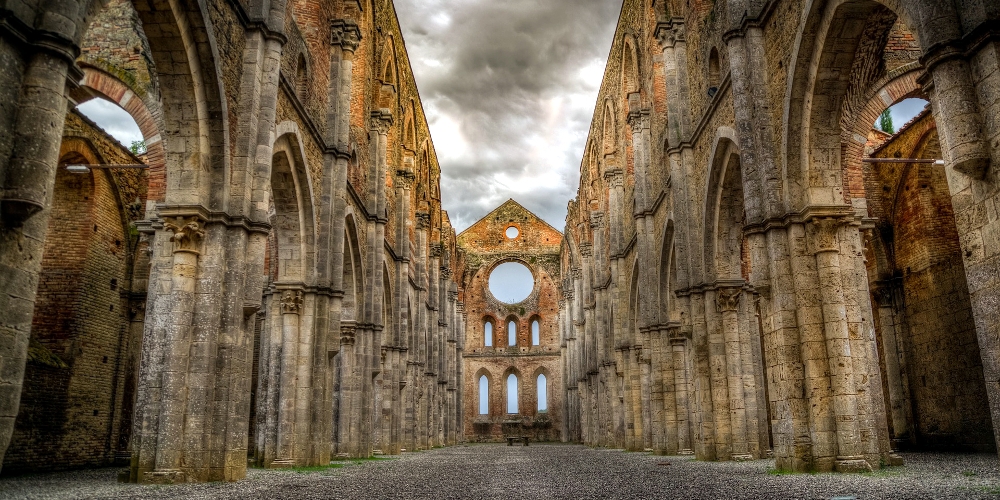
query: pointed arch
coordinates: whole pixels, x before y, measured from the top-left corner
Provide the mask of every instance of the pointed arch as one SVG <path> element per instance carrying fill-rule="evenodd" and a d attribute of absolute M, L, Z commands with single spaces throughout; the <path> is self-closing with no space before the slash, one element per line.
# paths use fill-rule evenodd
<path fill-rule="evenodd" d="M 346 215 L 344 246 L 343 287 L 343 294 L 341 316 L 341 320 L 354 321 L 360 317 L 360 301 L 364 275 L 363 264 L 360 253 L 360 244 L 353 213 Z"/>
<path fill-rule="evenodd" d="M 614 154 L 617 150 L 617 119 L 615 113 L 614 103 L 608 98 L 605 103 L 602 121 L 602 150 L 603 156 Z"/>
<path fill-rule="evenodd" d="M 726 211 L 729 206 L 723 206 L 724 195 L 727 202 L 735 203 L 737 197 L 741 211 L 743 203 L 742 179 L 735 131 L 728 127 L 720 127 L 717 131 L 710 156 L 709 176 L 704 199 L 706 204 L 705 209 L 703 251 L 703 262 L 707 280 L 711 281 L 717 278 L 732 278 L 731 260 L 733 256 L 733 248 L 719 248 L 720 231 L 723 236 L 735 232 L 742 232 L 742 216 L 736 217 Z M 735 251 L 735 258 L 740 259 L 738 247 Z M 739 227 L 731 227 L 735 223 L 740 223 Z"/>
<path fill-rule="evenodd" d="M 503 381 L 503 394 L 505 413 L 510 414 L 520 414 L 520 401 L 522 396 L 520 388 L 521 382 L 521 373 L 516 367 L 510 367 L 504 372 Z"/>
<path fill-rule="evenodd" d="M 300 138 L 287 124 L 275 128 L 282 132 L 273 145 L 270 187 L 272 209 L 270 219 L 275 236 L 273 240 L 277 247 L 271 252 L 277 259 L 277 280 L 287 282 L 312 283 L 316 278 L 315 257 L 315 230 L 316 222 L 313 209 L 311 184 Z"/>
<path fill-rule="evenodd" d="M 623 97 L 623 102 L 627 105 L 628 96 L 633 93 L 641 92 L 640 76 L 635 39 L 631 34 L 627 34 L 622 38 L 624 39 L 622 53 L 622 77 L 621 86 Z"/>

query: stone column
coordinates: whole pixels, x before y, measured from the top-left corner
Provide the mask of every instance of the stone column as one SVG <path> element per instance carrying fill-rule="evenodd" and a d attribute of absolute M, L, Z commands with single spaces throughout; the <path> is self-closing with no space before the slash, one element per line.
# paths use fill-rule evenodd
<path fill-rule="evenodd" d="M 337 441 L 337 451 L 339 456 L 351 456 L 359 446 L 356 434 L 358 427 L 351 424 L 350 417 L 357 414 L 360 389 L 357 385 L 359 368 L 356 352 L 356 323 L 352 321 L 340 321 L 340 362 L 339 421 L 337 427 L 338 434 Z"/>
<path fill-rule="evenodd" d="M 4 73 L 0 78 L 0 101 L 5 102 L 0 108 L 0 289 L 5 290 L 0 295 L 0 364 L 4 367 L 0 376 L 0 431 L 0 468 L 13 432 L 23 386 L 23 379 L 39 274 L 49 218 L 46 208 L 51 206 L 67 104 L 64 94 L 70 72 L 78 72 L 73 62 L 78 51 L 75 41 L 55 33 L 39 36 L 11 17 L 0 31 L 0 57 L 4 62 Z M 50 11 L 48 18 L 66 23 L 71 30 L 78 28 L 64 13 Z M 78 9 L 77 3 L 66 3 L 66 8 Z M 44 48 L 30 46 L 36 42 L 45 44 Z M 81 73 L 71 78 L 83 78 Z"/>
<path fill-rule="evenodd" d="M 688 347 L 691 336 L 691 330 L 685 331 L 680 324 L 669 324 L 667 331 L 671 351 L 673 372 L 671 376 L 674 382 L 674 404 L 676 408 L 676 441 L 677 453 L 683 455 L 695 454 L 692 446 L 691 417 L 692 409 L 690 405 L 691 384 L 690 373 L 688 366 Z"/>
<path fill-rule="evenodd" d="M 989 169 L 991 161 L 987 138 L 983 134 L 984 127 L 983 118 L 979 110 L 976 91 L 966 57 L 960 49 L 951 45 L 945 45 L 923 56 L 920 61 L 926 70 L 932 81 L 932 85 L 924 85 L 933 97 L 934 104 L 934 116 L 941 139 L 945 162 L 955 170 L 977 180 L 984 179 Z"/>
<path fill-rule="evenodd" d="M 905 335 L 906 325 L 898 310 L 897 298 L 903 292 L 891 281 L 887 280 L 879 283 L 872 289 L 873 305 L 877 306 L 878 327 L 882 345 L 882 352 L 889 405 L 889 415 L 892 432 L 893 447 L 896 448 L 896 443 L 905 440 L 913 441 L 911 405 L 907 375 L 905 350 L 901 348 L 899 337 Z"/>
<path fill-rule="evenodd" d="M 729 397 L 729 410 L 731 422 L 732 450 L 732 460 L 749 460 L 754 458 L 749 445 L 747 422 L 748 417 L 745 405 L 745 398 L 749 396 L 754 398 L 755 394 L 745 394 L 742 390 L 745 386 L 743 378 L 744 367 L 741 356 L 742 345 L 740 337 L 739 313 L 740 299 L 742 292 L 741 288 L 731 287 L 716 289 L 716 298 L 717 308 L 721 314 L 721 324 L 723 337 L 725 344 L 726 374 Z"/>
<path fill-rule="evenodd" d="M 847 220 L 839 218 L 823 218 L 812 219 L 814 250 L 818 274 L 823 326 L 832 393 L 831 409 L 836 421 L 836 440 L 837 450 L 834 467 L 837 471 L 846 472 L 872 469 L 862 454 L 860 431 L 858 420 L 858 392 L 854 378 L 852 357 L 841 273 L 838 233 Z"/>
<path fill-rule="evenodd" d="M 277 458 L 271 465 L 277 467 L 294 467 L 298 459 L 295 448 L 296 404 L 299 352 L 299 315 L 302 307 L 303 297 L 301 290 L 283 290 L 281 294 L 280 305 L 282 322 L 278 394 L 277 441 Z"/>
<path fill-rule="evenodd" d="M 693 396 L 694 430 L 693 441 L 696 457 L 700 460 L 717 460 L 716 428 L 713 393 L 714 384 L 712 375 L 709 336 L 706 325 L 705 300 L 703 292 L 694 292 L 687 296 L 692 324 L 693 374 Z"/>

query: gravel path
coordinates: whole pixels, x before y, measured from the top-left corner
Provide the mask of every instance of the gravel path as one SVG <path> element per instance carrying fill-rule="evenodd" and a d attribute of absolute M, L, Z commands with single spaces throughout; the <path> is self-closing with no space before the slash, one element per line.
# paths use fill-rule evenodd
<path fill-rule="evenodd" d="M 282 471 L 250 469 L 247 479 L 238 482 L 166 486 L 141 486 L 114 482 L 118 469 L 102 469 L 44 474 L 0 479 L 0 499 L 122 498 L 181 499 L 223 498 L 242 499 L 385 498 L 520 498 L 660 498 L 683 499 L 829 499 L 838 497 L 864 499 L 951 499 L 1000 498 L 1000 461 L 995 454 L 903 454 L 907 465 L 868 474 L 774 474 L 772 460 L 732 463 L 697 462 L 688 457 L 665 457 L 571 445 L 537 445 L 528 447 L 497 445 L 469 445 L 402 455 L 398 458 L 354 463 L 317 472 Z"/>

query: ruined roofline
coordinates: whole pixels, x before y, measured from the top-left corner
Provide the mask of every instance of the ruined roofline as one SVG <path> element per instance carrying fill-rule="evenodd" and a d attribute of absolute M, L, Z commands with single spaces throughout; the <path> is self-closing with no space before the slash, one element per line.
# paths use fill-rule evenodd
<path fill-rule="evenodd" d="M 871 154 L 866 157 L 873 157 L 885 149 L 888 145 L 892 143 L 894 139 L 931 113 L 931 105 L 928 103 L 925 108 L 899 128 L 894 134 L 888 134 L 888 138 L 883 143 L 873 150 Z"/>
<path fill-rule="evenodd" d="M 81 113 L 77 108 L 77 106 L 74 106 L 68 111 L 77 116 L 85 123 L 99 133 L 106 137 L 112 145 L 116 147 L 123 153 L 134 160 L 135 164 L 144 164 L 145 162 L 132 152 L 129 148 L 124 145 L 116 138 L 111 135 L 100 126 Z"/>
<path fill-rule="evenodd" d="M 623 0 L 621 9 L 618 18 L 615 31 L 612 37 L 605 63 L 605 69 L 595 100 L 593 108 L 592 119 L 589 126 L 588 134 L 584 142 L 578 172 L 582 172 L 584 168 L 584 162 L 586 158 L 588 147 L 591 143 L 592 134 L 596 125 L 598 114 L 598 110 L 600 109 L 602 92 L 608 80 L 610 68 L 611 59 L 615 45 L 622 31 L 623 21 L 627 0 Z"/>
<path fill-rule="evenodd" d="M 499 211 L 503 207 L 511 203 L 515 204 L 520 208 L 534 217 L 547 227 L 560 235 L 565 240 L 565 235 L 539 216 L 512 198 L 508 198 L 508 200 L 495 207 L 492 211 L 485 215 L 468 226 L 468 227 L 456 236 L 460 237 L 481 222 L 482 222 Z"/>

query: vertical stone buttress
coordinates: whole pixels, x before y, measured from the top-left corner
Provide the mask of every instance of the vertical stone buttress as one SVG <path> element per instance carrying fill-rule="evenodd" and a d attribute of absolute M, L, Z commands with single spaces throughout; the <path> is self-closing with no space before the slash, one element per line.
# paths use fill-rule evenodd
<path fill-rule="evenodd" d="M 91 2 L 68 2 L 61 4 L 46 4 L 46 16 L 37 16 L 38 24 L 32 19 L 18 19 L 16 14 L 8 11 L 2 14 L 4 21 L 0 33 L 0 63 L 5 69 L 0 77 L 0 220 L 0 302 L 0 396 L 0 467 L 12 435 L 20 400 L 35 299 L 55 180 L 67 103 L 65 92 L 68 81 L 79 81 L 83 76 L 74 62 L 80 50 L 78 44 Z"/>

